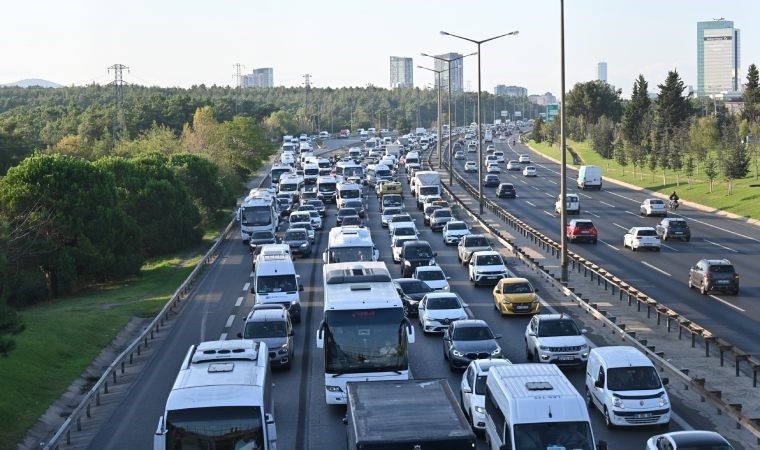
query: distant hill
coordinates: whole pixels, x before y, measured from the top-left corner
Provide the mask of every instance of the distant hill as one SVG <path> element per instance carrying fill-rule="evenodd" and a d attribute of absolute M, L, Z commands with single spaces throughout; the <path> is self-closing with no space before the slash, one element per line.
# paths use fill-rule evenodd
<path fill-rule="evenodd" d="M 9 86 L 28 87 L 35 86 L 44 87 L 55 88 L 64 87 L 61 85 L 47 80 L 41 79 L 24 79 L 12 83 L 2 84 L 2 86 Z"/>

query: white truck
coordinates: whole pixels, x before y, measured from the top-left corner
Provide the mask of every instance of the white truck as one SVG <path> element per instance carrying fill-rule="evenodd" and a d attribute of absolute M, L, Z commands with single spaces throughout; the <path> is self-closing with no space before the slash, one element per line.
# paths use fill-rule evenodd
<path fill-rule="evenodd" d="M 441 197 L 440 174 L 435 171 L 417 171 L 414 176 L 414 194 L 417 198 L 417 206 L 421 211 L 425 199 L 429 197 Z"/>
<path fill-rule="evenodd" d="M 493 134 L 491 130 L 487 130 L 484 134 L 484 141 L 485 143 L 489 143 L 493 142 Z"/>
<path fill-rule="evenodd" d="M 388 156 L 394 156 L 397 161 L 400 158 L 401 154 L 402 145 L 396 144 L 387 144 L 386 147 L 385 154 Z"/>

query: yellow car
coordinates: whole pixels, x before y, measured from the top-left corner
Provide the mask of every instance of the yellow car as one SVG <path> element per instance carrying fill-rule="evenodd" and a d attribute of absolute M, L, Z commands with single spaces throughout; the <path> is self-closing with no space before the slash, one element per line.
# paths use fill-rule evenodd
<path fill-rule="evenodd" d="M 530 282 L 524 278 L 502 278 L 496 285 L 493 291 L 494 307 L 503 315 L 528 314 L 537 314 L 540 310 L 540 305 L 537 295 L 538 290 L 533 288 Z"/>

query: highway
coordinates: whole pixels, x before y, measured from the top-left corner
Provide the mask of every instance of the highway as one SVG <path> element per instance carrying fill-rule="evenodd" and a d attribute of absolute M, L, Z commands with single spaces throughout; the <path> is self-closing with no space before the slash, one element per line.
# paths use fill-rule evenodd
<path fill-rule="evenodd" d="M 756 268 L 760 257 L 760 229 L 755 225 L 681 205 L 675 214 L 669 212 L 669 217 L 684 217 L 691 228 L 692 238 L 690 242 L 672 240 L 664 241 L 660 252 L 640 251 L 636 252 L 623 248 L 623 235 L 632 226 L 656 226 L 662 217 L 644 217 L 639 215 L 639 205 L 647 197 L 645 193 L 605 181 L 602 191 L 578 190 L 575 184 L 576 170 L 567 169 L 567 193 L 576 193 L 580 196 L 581 212 L 579 216 L 569 215 L 568 220 L 578 217 L 593 220 L 599 232 L 598 245 L 570 244 L 571 250 L 605 268 L 634 287 L 751 354 L 760 354 L 760 307 L 756 304 L 760 296 L 760 271 Z M 538 155 L 520 142 L 513 149 L 509 141 L 494 141 L 497 150 L 505 150 L 506 160 L 517 159 L 518 154 L 529 153 L 539 176 L 527 179 L 518 171 L 505 171 L 506 163 L 502 164 L 501 181 L 514 183 L 517 193 L 517 199 L 496 199 L 495 188 L 484 188 L 485 196 L 498 202 L 513 214 L 556 241 L 560 240 L 559 215 L 554 213 L 554 204 L 560 189 L 560 165 Z M 733 296 L 717 292 L 704 296 L 695 289 L 689 290 L 686 283 L 690 267 L 701 258 L 729 258 L 740 275 L 740 296 Z M 455 160 L 454 168 L 477 187 L 477 174 L 463 172 L 464 160 Z M 468 153 L 467 160 L 475 160 L 474 153 Z M 678 190 L 684 193 L 684 185 Z"/>
<path fill-rule="evenodd" d="M 218 262 L 209 270 L 171 329 L 164 344 L 146 367 L 114 415 L 107 421 L 90 445 L 91 449 L 146 449 L 152 447 L 152 436 L 180 364 L 190 345 L 200 341 L 233 337 L 242 330 L 243 320 L 252 305 L 252 298 L 247 289 L 251 281 L 250 256 L 236 233 L 226 245 Z M 329 206 L 324 231 L 319 232 L 310 257 L 295 259 L 295 265 L 306 287 L 302 293 L 303 321 L 296 326 L 296 342 L 295 359 L 291 369 L 274 371 L 278 449 L 317 449 L 332 450 L 345 448 L 344 407 L 326 406 L 324 396 L 323 360 L 314 343 L 316 330 L 322 317 L 321 254 L 327 243 L 327 230 L 335 224 L 335 206 Z M 445 247 L 439 234 L 425 228 L 404 180 L 406 209 L 416 218 L 422 237 L 430 242 L 438 253 L 436 260 L 451 279 L 452 288 L 469 304 L 472 315 L 487 321 L 496 332 L 504 335 L 500 342 L 507 358 L 516 363 L 525 362 L 523 335 L 529 317 L 502 318 L 493 310 L 491 288 L 475 288 L 468 283 L 465 269 L 458 264 L 455 247 Z M 462 373 L 450 371 L 442 355 L 442 342 L 440 336 L 424 336 L 415 320 L 417 342 L 411 345 L 410 365 L 415 378 L 446 378 L 457 396 Z M 607 431 L 598 412 L 592 411 L 591 416 L 596 439 L 606 439 L 614 450 L 642 449 L 648 437 L 661 431 L 655 428 Z M 400 268 L 391 261 L 388 232 L 380 227 L 376 197 L 370 193 L 367 199 L 368 223 L 374 240 L 393 276 L 399 276 Z M 567 370 L 567 375 L 579 391 L 583 393 L 583 373 L 578 370 Z M 692 415 L 675 404 L 676 413 L 690 420 Z M 680 427 L 674 421 L 669 429 L 676 430 Z M 478 448 L 485 448 L 485 442 L 480 439 Z"/>

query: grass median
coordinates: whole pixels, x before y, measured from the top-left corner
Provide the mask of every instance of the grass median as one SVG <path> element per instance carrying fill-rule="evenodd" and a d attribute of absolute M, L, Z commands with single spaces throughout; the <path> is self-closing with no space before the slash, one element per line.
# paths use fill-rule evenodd
<path fill-rule="evenodd" d="M 13 449 L 51 404 L 57 400 L 128 323 L 134 317 L 152 318 L 165 304 L 177 288 L 187 277 L 222 229 L 230 221 L 228 216 L 218 222 L 215 230 L 205 233 L 203 244 L 180 253 L 150 260 L 143 265 L 138 276 L 126 281 L 100 286 L 78 294 L 22 310 L 25 331 L 14 338 L 17 346 L 8 357 L 0 359 L 0 423 L 0 449 Z"/>
<path fill-rule="evenodd" d="M 604 159 L 590 147 L 588 142 L 579 142 L 568 140 L 567 145 L 582 159 L 582 164 L 602 166 L 603 177 L 622 181 L 646 189 L 668 195 L 676 191 L 682 200 L 695 202 L 709 207 L 733 213 L 747 218 L 760 219 L 760 179 L 756 178 L 754 166 L 750 164 L 750 171 L 746 178 L 732 181 L 733 194 L 728 195 L 728 183 L 721 178 L 714 180 L 712 194 L 710 190 L 710 184 L 701 167 L 694 174 L 690 184 L 682 171 L 677 177 L 676 171 L 657 169 L 653 172 L 645 167 L 642 174 L 637 166 L 635 174 L 630 162 L 625 168 L 612 159 Z M 557 160 L 561 159 L 558 143 L 551 146 L 545 142 L 539 144 L 530 140 L 530 145 L 537 151 Z M 568 151 L 567 160 L 570 164 L 574 160 Z"/>

